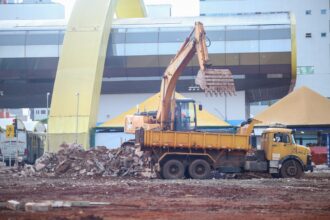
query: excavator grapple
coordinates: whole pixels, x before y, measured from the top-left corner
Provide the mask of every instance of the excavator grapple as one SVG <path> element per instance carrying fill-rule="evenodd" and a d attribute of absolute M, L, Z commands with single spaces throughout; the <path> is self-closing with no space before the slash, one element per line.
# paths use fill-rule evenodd
<path fill-rule="evenodd" d="M 215 95 L 235 95 L 235 86 L 233 77 L 231 71 L 228 69 L 205 69 L 199 71 L 195 80 L 195 83 L 200 86 L 202 90 L 204 90 L 206 94 Z"/>

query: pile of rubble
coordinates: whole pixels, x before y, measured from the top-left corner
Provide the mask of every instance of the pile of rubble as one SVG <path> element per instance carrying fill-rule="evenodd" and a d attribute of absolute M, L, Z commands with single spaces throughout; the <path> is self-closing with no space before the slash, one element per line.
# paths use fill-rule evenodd
<path fill-rule="evenodd" d="M 79 145 L 71 144 L 73 145 L 66 145 L 65 143 L 57 153 L 46 153 L 36 161 L 35 166 L 27 165 L 20 171 L 20 175 L 25 176 L 69 177 L 99 176 L 106 177 L 123 177 L 128 176 L 153 178 L 155 175 L 150 168 L 150 156 L 131 145 L 114 149 L 108 149 L 105 147 L 97 147 L 85 150 Z"/>

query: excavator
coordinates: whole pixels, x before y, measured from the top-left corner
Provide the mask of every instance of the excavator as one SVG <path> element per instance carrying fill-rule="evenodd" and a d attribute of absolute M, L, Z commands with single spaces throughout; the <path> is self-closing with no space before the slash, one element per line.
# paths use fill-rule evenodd
<path fill-rule="evenodd" d="M 219 95 L 235 95 L 235 89 L 233 77 L 229 69 L 210 69 L 206 40 L 206 34 L 202 23 L 196 22 L 194 28 L 170 63 L 163 75 L 160 91 L 160 101 L 158 110 L 151 112 L 140 112 L 125 117 L 125 132 L 135 134 L 135 141 L 123 143 L 132 145 L 145 152 L 149 152 L 152 159 L 151 165 L 159 177 L 167 179 L 178 179 L 185 178 L 202 179 L 209 178 L 211 171 L 215 170 L 225 173 L 260 172 L 267 173 L 276 178 L 280 177 L 287 178 L 299 178 L 304 172 L 312 169 L 310 150 L 304 146 L 297 145 L 292 134 L 292 130 L 283 128 L 268 128 L 262 134 L 260 150 L 253 149 L 250 143 L 250 136 L 255 124 L 260 122 L 254 119 L 249 120 L 238 128 L 237 133 L 221 133 L 197 131 L 196 114 L 196 108 L 195 101 L 191 99 L 175 99 L 175 92 L 176 84 L 183 70 L 196 53 L 200 68 L 195 81 L 206 93 Z"/>
<path fill-rule="evenodd" d="M 207 46 L 207 39 L 204 27 L 201 22 L 196 22 L 194 28 L 184 42 L 175 56 L 171 61 L 164 73 L 161 84 L 160 93 L 160 101 L 158 110 L 155 112 L 143 112 L 126 116 L 125 121 L 125 132 L 133 134 L 140 128 L 147 130 L 155 130 L 188 131 L 195 131 L 197 126 L 196 121 L 196 109 L 195 101 L 191 99 L 175 99 L 175 91 L 177 82 L 184 69 L 195 55 L 196 53 L 200 69 L 195 80 L 195 83 L 208 94 L 223 95 L 235 95 L 235 87 L 233 78 L 229 69 L 216 69 L 210 68 Z"/>

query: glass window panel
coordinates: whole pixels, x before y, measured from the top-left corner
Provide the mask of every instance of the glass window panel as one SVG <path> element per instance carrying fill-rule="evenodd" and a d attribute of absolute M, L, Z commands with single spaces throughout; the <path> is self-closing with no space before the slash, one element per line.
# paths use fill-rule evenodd
<path fill-rule="evenodd" d="M 183 42 L 190 33 L 192 31 L 193 27 L 180 27 L 176 28 L 170 27 L 172 28 L 160 28 L 159 38 L 159 42 L 161 43 L 166 42 Z"/>
<path fill-rule="evenodd" d="M 122 56 L 109 56 L 108 58 L 107 56 L 106 62 L 106 66 L 112 67 L 116 67 L 125 68 L 126 66 L 126 57 Z"/>
<path fill-rule="evenodd" d="M 277 29 L 290 29 L 291 27 L 292 26 L 285 24 L 281 24 L 283 25 L 262 25 L 258 28 L 261 30 Z"/>
<path fill-rule="evenodd" d="M 140 27 L 138 28 L 127 28 L 126 32 L 129 33 L 143 33 L 154 32 L 158 32 L 158 28 L 146 27 Z"/>
<path fill-rule="evenodd" d="M 211 54 L 225 53 L 225 41 L 211 41 L 211 45 L 208 48 L 208 52 Z"/>
<path fill-rule="evenodd" d="M 27 45 L 25 49 L 26 57 L 59 57 L 58 45 Z"/>
<path fill-rule="evenodd" d="M 0 46 L 8 46 L 12 45 L 14 46 L 25 45 L 25 37 L 26 31 L 0 31 Z"/>
<path fill-rule="evenodd" d="M 111 44 L 118 43 L 125 43 L 125 33 L 111 32 L 109 40 L 109 43 L 113 43 Z"/>
<path fill-rule="evenodd" d="M 259 31 L 257 30 L 227 30 L 226 33 L 226 40 L 229 41 L 249 40 L 258 40 L 259 38 Z"/>
<path fill-rule="evenodd" d="M 145 33 L 127 33 L 126 36 L 126 43 L 157 43 L 158 41 L 158 32 L 147 32 Z"/>
<path fill-rule="evenodd" d="M 157 47 L 158 44 L 154 43 L 135 44 L 128 44 L 127 42 L 126 47 L 126 51 L 125 55 L 127 56 L 142 55 L 156 55 L 157 53 L 158 48 Z"/>
<path fill-rule="evenodd" d="M 127 67 L 129 68 L 133 67 L 146 68 L 155 67 L 159 67 L 158 56 L 152 55 L 147 55 L 143 56 L 127 56 Z"/>
<path fill-rule="evenodd" d="M 124 56 L 125 54 L 125 44 L 109 44 L 108 49 L 107 56 Z"/>
<path fill-rule="evenodd" d="M 19 46 L 0 46 L 0 58 L 10 58 L 25 57 L 25 46 L 23 45 Z"/>
<path fill-rule="evenodd" d="M 119 28 L 115 26 L 117 25 L 114 25 L 111 30 L 111 32 L 116 33 L 126 33 L 126 28 Z"/>
<path fill-rule="evenodd" d="M 59 45 L 62 45 L 63 43 L 65 32 L 66 31 L 60 31 L 59 34 Z"/>
<path fill-rule="evenodd" d="M 243 26 L 241 25 L 235 25 L 233 26 L 226 26 L 226 30 L 259 30 L 259 26 L 257 25 L 247 25 Z"/>
<path fill-rule="evenodd" d="M 177 52 L 180 48 L 182 44 L 183 43 L 160 43 L 159 46 L 159 55 L 172 55 L 177 53 Z"/>
<path fill-rule="evenodd" d="M 277 28 L 275 29 L 264 29 L 260 31 L 260 40 L 264 40 L 279 39 L 291 39 L 291 32 L 290 28 Z"/>
<path fill-rule="evenodd" d="M 282 39 L 280 40 L 261 40 L 260 43 L 260 52 L 282 52 L 291 51 L 291 39 Z"/>
<path fill-rule="evenodd" d="M 251 41 L 226 41 L 226 53 L 250 53 L 257 52 L 259 51 L 258 44 L 258 40 L 255 40 Z"/>
<path fill-rule="evenodd" d="M 26 44 L 29 45 L 58 45 L 59 41 L 59 32 L 57 31 L 28 31 L 26 37 Z"/>
<path fill-rule="evenodd" d="M 221 41 L 225 40 L 225 27 L 223 26 L 218 27 L 216 26 L 205 26 L 205 29 L 207 38 L 208 38 L 212 41 Z"/>

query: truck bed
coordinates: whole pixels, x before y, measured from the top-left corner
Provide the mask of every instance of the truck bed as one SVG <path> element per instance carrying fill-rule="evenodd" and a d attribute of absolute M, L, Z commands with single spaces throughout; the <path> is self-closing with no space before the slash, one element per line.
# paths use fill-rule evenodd
<path fill-rule="evenodd" d="M 223 133 L 198 132 L 196 131 L 183 132 L 173 131 L 156 131 L 146 130 L 141 132 L 139 132 L 138 139 L 142 147 L 154 148 L 161 147 L 182 148 L 205 149 L 218 149 L 247 150 L 251 149 L 249 142 L 249 135 L 242 135 Z"/>

